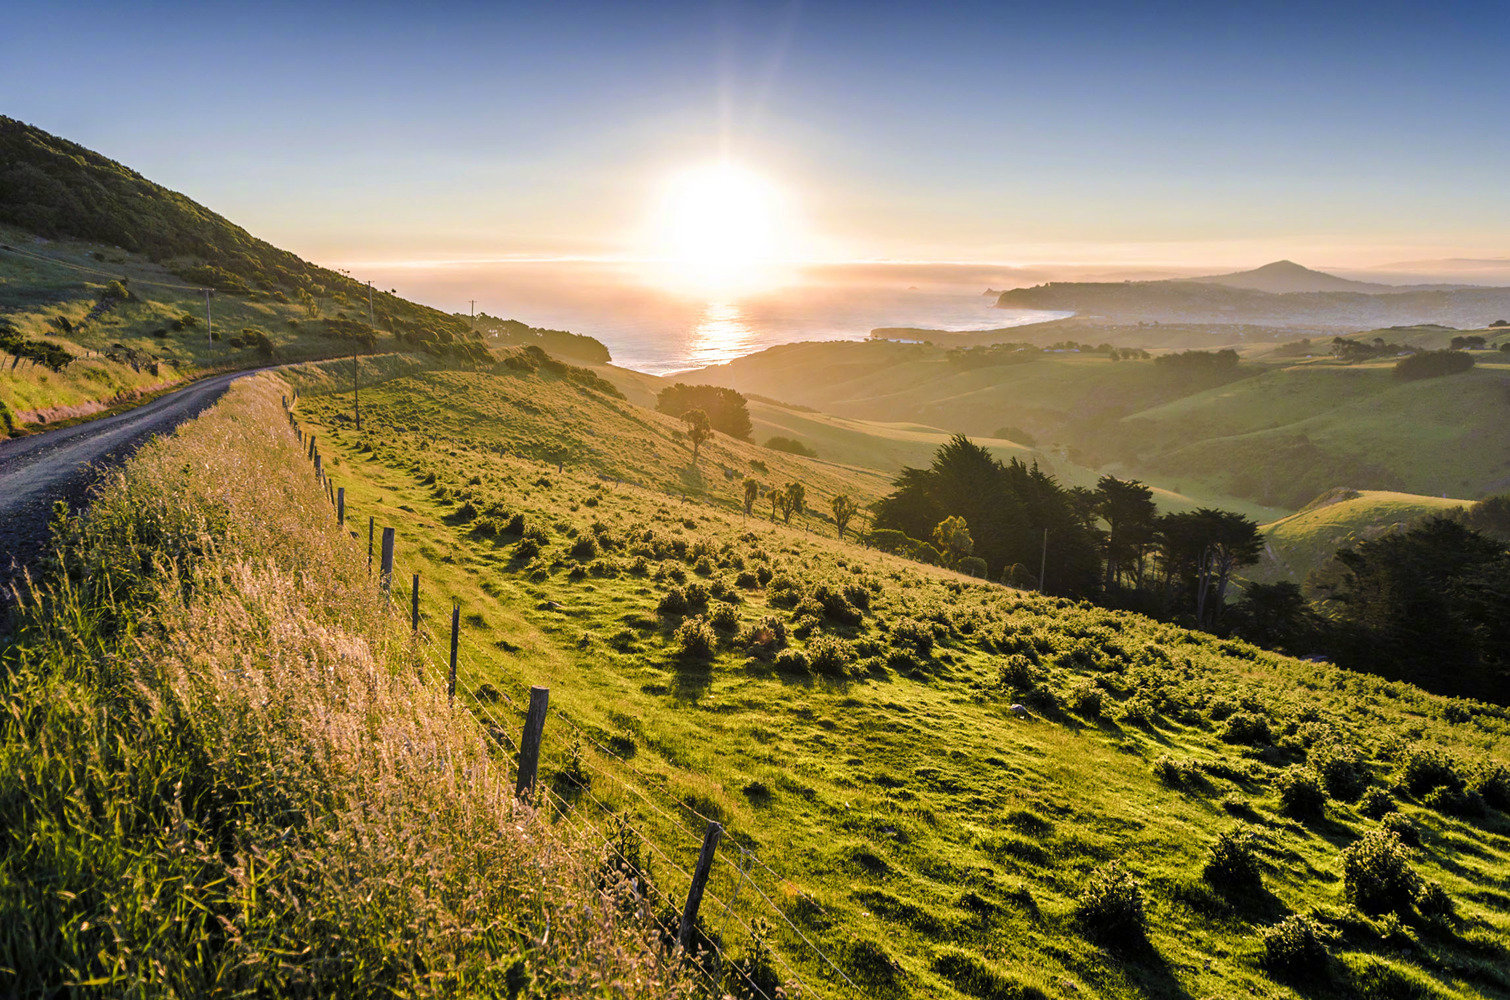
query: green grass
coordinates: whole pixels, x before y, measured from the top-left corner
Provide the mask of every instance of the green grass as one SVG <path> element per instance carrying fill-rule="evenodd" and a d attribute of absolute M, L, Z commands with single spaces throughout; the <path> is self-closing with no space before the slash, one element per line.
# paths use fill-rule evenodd
<path fill-rule="evenodd" d="M 751 455 L 771 463 L 772 479 L 801 478 L 819 498 L 836 489 L 873 493 L 854 472 L 718 438 L 694 473 L 673 421 L 542 375 L 434 372 L 394 379 L 363 394 L 364 433 L 348 424 L 349 395 L 304 393 L 298 412 L 319 437 L 335 482 L 345 487 L 359 536 L 369 516 L 398 530 L 399 580 L 420 573 L 426 628 L 442 634 L 453 599 L 462 606 L 461 698 L 483 717 L 518 718 L 479 696 L 491 684 L 519 706 L 533 683 L 552 689 L 543 774 L 566 772 L 574 731 L 581 730 L 591 795 L 558 781 L 572 817 L 601 821 L 604 808 L 627 817 L 667 855 L 649 860 L 657 880 L 676 888 L 695 855 L 703 815 L 726 821 L 732 841 L 771 866 L 751 872 L 782 915 L 771 914 L 732 864 L 716 865 L 706 923 L 728 944 L 742 936 L 737 916 L 770 918 L 774 943 L 820 997 L 847 993 L 785 922 L 789 920 L 873 996 L 1347 996 L 1394 975 L 1439 997 L 1509 996 L 1510 822 L 1495 808 L 1474 819 L 1451 814 L 1448 800 L 1402 787 L 1409 747 L 1438 747 L 1464 776 L 1507 763 L 1507 714 L 1138 618 L 970 581 L 809 532 L 739 515 L 733 498 Z M 1320 819 L 1296 819 L 1281 811 L 1282 774 L 1325 768 L 1340 747 L 1422 835 L 1410 865 L 1455 900 L 1456 923 L 1359 915 L 1343 897 L 1341 851 L 1377 824 L 1350 802 L 1330 798 Z M 1110 948 L 1076 916 L 1091 873 L 1116 859 L 1140 880 L 1148 914 L 1146 944 Z M 1284 980 L 1263 967 L 1261 931 L 1291 913 L 1306 914 L 1336 936 L 1328 979 Z M 1237 895 L 1200 877 L 1212 843 L 1239 824 L 1253 828 L 1264 891 Z M 712 592 L 706 613 L 733 619 L 708 658 L 684 655 L 676 632 L 688 613 L 661 611 L 669 593 L 696 584 Z M 808 664 L 756 654 L 740 639 L 769 617 L 782 621 Z M 1270 735 L 1251 746 L 1222 739 L 1230 712 L 1262 719 Z M 1082 711 L 1095 691 L 1103 710 Z"/>
<path fill-rule="evenodd" d="M 168 438 L 154 441 L 104 483 L 85 515 L 58 523 L 57 559 L 0 650 L 0 976 L 13 997 L 406 996 L 686 996 L 690 977 L 651 946 L 659 931 L 607 866 L 602 835 L 515 805 L 511 759 L 496 739 L 415 673 L 416 643 L 405 620 L 373 586 L 359 548 L 337 527 L 278 403 L 288 387 L 264 375 L 235 385 L 220 405 Z"/>

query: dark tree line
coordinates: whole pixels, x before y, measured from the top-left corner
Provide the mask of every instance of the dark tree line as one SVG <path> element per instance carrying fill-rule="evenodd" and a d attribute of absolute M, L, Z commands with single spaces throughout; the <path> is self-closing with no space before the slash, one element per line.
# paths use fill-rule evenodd
<path fill-rule="evenodd" d="M 904 468 L 891 493 L 876 504 L 874 525 L 897 550 L 925 556 L 938 526 L 950 518 L 962 518 L 973 541 L 972 557 L 981 560 L 988 576 L 1018 585 L 1039 583 L 1046 592 L 1105 601 L 1211 627 L 1220 624 L 1234 570 L 1257 560 L 1262 544 L 1256 523 L 1239 515 L 1209 508 L 1160 516 L 1146 484 L 1104 476 L 1094 490 L 1062 487 L 1052 476 L 1016 460 L 1004 463 L 960 434 L 939 449 L 928 469 Z"/>

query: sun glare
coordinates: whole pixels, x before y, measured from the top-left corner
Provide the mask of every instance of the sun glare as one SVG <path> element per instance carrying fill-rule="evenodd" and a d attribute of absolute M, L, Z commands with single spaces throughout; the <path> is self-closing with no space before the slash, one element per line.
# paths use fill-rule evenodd
<path fill-rule="evenodd" d="M 726 295 L 770 285 L 789 236 L 788 210 L 777 188 L 760 175 L 732 162 L 722 161 L 697 166 L 673 176 L 666 186 L 655 219 L 655 254 L 662 262 L 661 282 L 692 292 Z"/>

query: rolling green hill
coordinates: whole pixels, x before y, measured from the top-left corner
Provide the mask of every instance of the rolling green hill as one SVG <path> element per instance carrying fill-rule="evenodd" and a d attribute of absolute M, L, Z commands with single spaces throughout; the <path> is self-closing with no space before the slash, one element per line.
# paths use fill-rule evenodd
<path fill-rule="evenodd" d="M 695 853 L 702 816 L 721 820 L 746 857 L 759 857 L 774 915 L 743 883 L 739 865 L 715 866 L 711 898 L 772 921 L 771 941 L 816 996 L 849 995 L 813 945 L 870 997 L 1345 995 L 1383 990 L 1437 996 L 1504 996 L 1510 911 L 1498 873 L 1510 860 L 1510 827 L 1497 811 L 1475 821 L 1426 807 L 1406 790 L 1421 746 L 1441 747 L 1465 768 L 1484 755 L 1503 764 L 1508 722 L 1500 709 L 1458 708 L 1413 690 L 1123 615 L 968 580 L 838 542 L 820 517 L 779 524 L 739 513 L 734 483 L 711 471 L 745 466 L 765 450 L 717 437 L 694 473 L 674 422 L 603 393 L 538 372 L 424 373 L 388 381 L 364 395 L 364 433 L 344 419 L 351 399 L 321 376 L 292 375 L 306 389 L 298 404 L 356 518 L 398 528 L 400 578 L 421 574 L 423 616 L 438 629 L 458 601 L 465 625 L 460 687 L 467 705 L 488 719 L 496 689 L 519 705 L 529 684 L 547 684 L 558 715 L 545 766 L 556 775 L 587 774 L 588 793 L 558 776 L 562 823 L 623 817 L 659 844 L 649 869 L 675 893 Z M 1342 854 L 1375 827 L 1339 782 L 1320 820 L 1292 812 L 1286 783 L 1326 772 L 1338 751 L 1397 802 L 1424 845 L 1409 863 L 1444 886 L 1458 910 L 1456 929 L 1361 915 L 1344 898 Z M 1099 937 L 1083 894 L 1113 860 L 1134 874 L 1147 912 L 1146 944 Z M 1326 981 L 1265 970 L 1262 931 L 1293 913 L 1314 922 L 1337 957 Z M 1201 876 L 1220 833 L 1249 829 L 1263 891 L 1237 890 L 1219 866 Z M 783 455 L 771 477 L 805 480 L 820 499 L 847 481 L 833 465 Z M 727 950 L 744 948 L 740 921 L 709 921 Z"/>
<path fill-rule="evenodd" d="M 1294 514 L 1264 526 L 1265 552 L 1262 562 L 1243 571 L 1245 578 L 1267 583 L 1285 580 L 1298 584 L 1304 583 L 1308 574 L 1328 560 L 1340 548 L 1376 538 L 1426 516 L 1462 510 L 1468 506 L 1467 501 L 1387 491 L 1362 491 L 1339 489 L 1324 495 Z"/>
<path fill-rule="evenodd" d="M 1446 378 L 1402 382 L 1392 377 L 1392 361 L 1348 366 L 1329 357 L 1310 361 L 1248 361 L 1226 372 L 1180 377 L 1149 361 L 1113 361 L 1095 354 L 1028 352 L 985 367 L 961 364 L 962 353 L 922 344 L 870 342 L 786 345 L 696 373 L 697 379 L 825 410 L 841 416 L 880 422 L 906 420 L 985 437 L 1010 427 L 1028 431 L 1048 456 L 1084 467 L 1143 478 L 1179 493 L 1237 497 L 1271 508 L 1296 510 L 1312 497 L 1337 485 L 1475 498 L 1501 489 L 1510 478 L 1510 444 L 1499 431 L 1510 405 L 1510 366 L 1498 352 L 1479 352 L 1475 370 Z"/>

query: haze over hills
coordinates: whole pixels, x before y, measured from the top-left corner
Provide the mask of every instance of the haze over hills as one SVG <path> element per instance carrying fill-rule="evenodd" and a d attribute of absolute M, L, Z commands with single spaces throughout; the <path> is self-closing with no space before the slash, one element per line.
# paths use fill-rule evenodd
<path fill-rule="evenodd" d="M 1055 282 L 1003 291 L 996 302 L 999 307 L 1074 311 L 1078 317 L 1093 317 L 1122 322 L 1235 323 L 1293 327 L 1364 328 L 1426 323 L 1479 327 L 1510 314 L 1510 287 L 1431 285 L 1399 286 L 1341 278 L 1287 261 L 1278 261 L 1250 271 L 1201 277 L 1121 282 Z"/>

